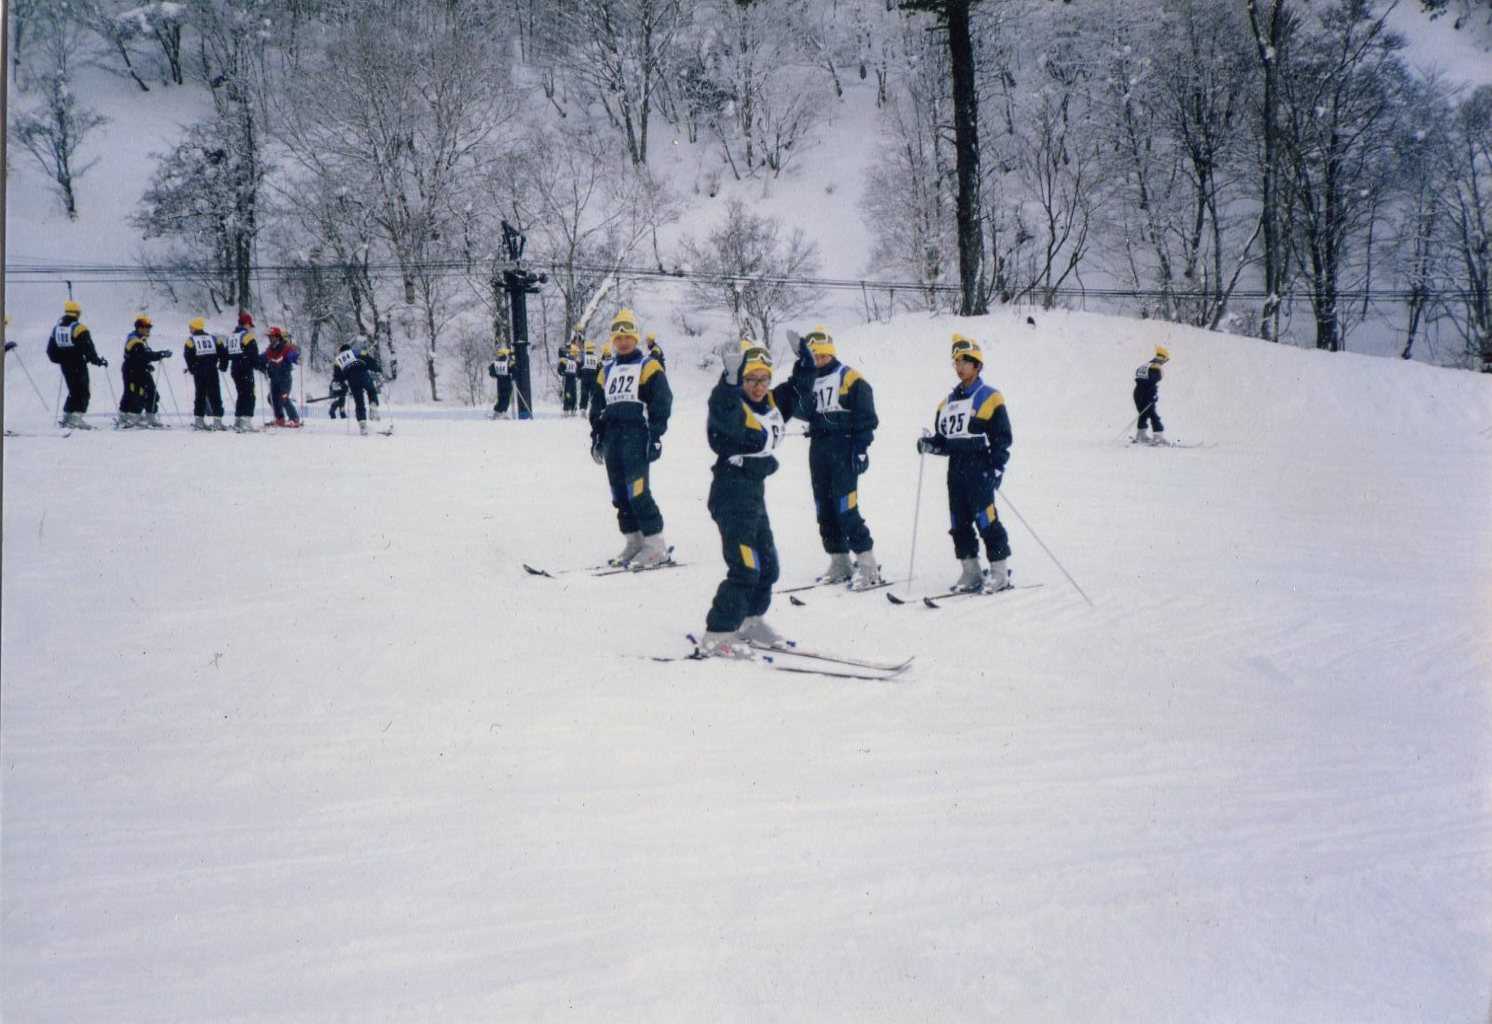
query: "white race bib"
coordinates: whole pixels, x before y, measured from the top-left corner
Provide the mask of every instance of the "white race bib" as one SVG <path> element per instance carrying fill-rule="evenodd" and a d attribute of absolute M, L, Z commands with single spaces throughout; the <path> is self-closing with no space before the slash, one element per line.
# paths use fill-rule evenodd
<path fill-rule="evenodd" d="M 971 438 L 977 436 L 970 429 L 974 413 L 972 396 L 962 399 L 948 401 L 939 413 L 937 424 L 938 434 L 946 438 Z"/>
<path fill-rule="evenodd" d="M 233 356 L 242 355 L 243 351 L 243 334 L 239 332 L 234 332 L 227 337 L 226 342 L 226 348 L 228 353 Z"/>
<path fill-rule="evenodd" d="M 745 457 L 765 457 L 773 455 L 783 440 L 786 433 L 784 420 L 780 410 L 774 406 L 770 407 L 765 413 L 758 413 L 746 405 L 748 414 L 754 416 L 758 422 L 768 435 L 766 445 L 761 451 L 749 454 Z"/>
<path fill-rule="evenodd" d="M 333 359 L 334 364 L 345 372 L 358 359 L 357 355 L 354 351 L 350 350 L 339 351 Z"/>
<path fill-rule="evenodd" d="M 195 350 L 198 356 L 204 356 L 215 355 L 217 348 L 217 340 L 213 335 L 202 333 L 193 336 Z"/>
<path fill-rule="evenodd" d="M 70 324 L 59 324 L 54 328 L 53 335 L 53 342 L 59 348 L 69 348 L 73 347 L 73 333 L 74 325 Z"/>
<path fill-rule="evenodd" d="M 815 379 L 813 393 L 816 412 L 822 414 L 845 411 L 839 400 L 840 394 L 840 388 L 843 371 Z"/>
<path fill-rule="evenodd" d="M 605 396 L 606 404 L 641 403 L 639 391 L 641 374 L 645 361 L 635 363 L 613 363 L 606 376 Z"/>

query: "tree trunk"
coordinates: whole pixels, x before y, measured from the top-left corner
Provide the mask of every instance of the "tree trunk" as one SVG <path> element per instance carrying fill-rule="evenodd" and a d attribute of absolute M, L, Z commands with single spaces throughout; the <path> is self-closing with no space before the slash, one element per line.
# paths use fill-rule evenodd
<path fill-rule="evenodd" d="M 966 316 L 985 314 L 988 310 L 979 285 L 983 259 L 983 247 L 979 221 L 980 191 L 977 92 L 969 13 L 970 0 L 948 0 L 946 11 L 949 51 L 952 69 L 956 163 L 958 186 L 956 217 L 959 250 L 961 298 L 959 313 Z"/>

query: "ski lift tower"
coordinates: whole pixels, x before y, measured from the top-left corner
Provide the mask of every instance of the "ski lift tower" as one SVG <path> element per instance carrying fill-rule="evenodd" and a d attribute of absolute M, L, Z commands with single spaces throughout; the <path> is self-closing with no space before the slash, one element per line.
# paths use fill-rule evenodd
<path fill-rule="evenodd" d="M 539 292 L 539 286 L 547 282 L 547 275 L 525 269 L 521 263 L 526 242 L 524 235 L 504 219 L 501 226 L 509 266 L 501 272 L 502 286 L 509 294 L 512 323 L 512 340 L 514 351 L 513 379 L 518 398 L 518 417 L 525 420 L 533 418 L 526 295 Z"/>

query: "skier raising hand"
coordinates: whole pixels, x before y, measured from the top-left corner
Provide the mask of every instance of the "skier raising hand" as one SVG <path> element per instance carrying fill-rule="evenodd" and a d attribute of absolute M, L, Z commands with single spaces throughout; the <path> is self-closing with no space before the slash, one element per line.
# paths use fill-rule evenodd
<path fill-rule="evenodd" d="M 649 487 L 650 464 L 661 456 L 661 439 L 667 429 L 673 397 L 662 364 L 639 350 L 640 335 L 633 311 L 623 308 L 610 323 L 610 343 L 615 358 L 599 370 L 589 412 L 592 437 L 591 453 L 594 461 L 606 467 L 619 527 L 625 538 L 624 550 L 611 563 L 639 570 L 656 568 L 672 561 L 663 537 L 663 518 Z"/>
<path fill-rule="evenodd" d="M 952 342 L 953 365 L 959 384 L 939 405 L 935 416 L 936 434 L 925 436 L 916 443 L 919 453 L 948 456 L 947 487 L 955 553 L 961 562 L 962 574 L 950 589 L 956 592 L 994 592 L 1010 587 L 1007 559 L 1010 555 L 1008 535 L 996 512 L 995 493 L 1002 479 L 1012 441 L 1010 421 L 1001 392 L 982 381 L 983 357 L 978 342 L 955 332 Z M 981 571 L 978 540 L 983 540 L 990 565 L 987 576 Z"/>
<path fill-rule="evenodd" d="M 873 547 L 873 540 L 859 509 L 858 480 L 869 467 L 868 449 L 878 422 L 871 385 L 858 371 L 838 361 L 834 341 L 825 327 L 816 327 L 797 342 L 800 370 L 794 376 L 809 388 L 798 416 L 808 420 L 809 460 L 813 496 L 822 544 L 831 561 L 820 582 L 850 582 L 851 589 L 862 589 L 882 582 Z M 855 563 L 852 567 L 849 552 L 855 553 Z"/>

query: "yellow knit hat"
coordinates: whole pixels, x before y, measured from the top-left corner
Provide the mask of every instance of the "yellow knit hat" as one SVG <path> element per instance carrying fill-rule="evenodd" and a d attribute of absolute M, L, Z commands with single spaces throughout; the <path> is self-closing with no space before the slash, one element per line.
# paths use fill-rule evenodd
<path fill-rule="evenodd" d="M 740 344 L 745 356 L 740 372 L 743 380 L 748 374 L 765 371 L 770 375 L 773 369 L 771 352 L 766 348 L 749 339 L 743 339 Z"/>
<path fill-rule="evenodd" d="M 982 351 L 977 341 L 973 339 L 958 333 L 952 334 L 951 355 L 953 359 L 968 358 L 977 362 L 982 366 L 984 362 Z"/>
<path fill-rule="evenodd" d="M 836 350 L 834 342 L 826 327 L 821 325 L 813 328 L 805 337 L 811 354 L 815 356 L 835 356 Z"/>

